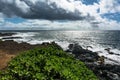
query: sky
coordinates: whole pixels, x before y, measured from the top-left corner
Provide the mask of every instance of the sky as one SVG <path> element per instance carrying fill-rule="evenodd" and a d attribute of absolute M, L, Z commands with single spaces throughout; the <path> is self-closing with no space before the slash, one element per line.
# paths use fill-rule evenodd
<path fill-rule="evenodd" d="M 0 30 L 120 30 L 120 0 L 0 0 Z"/>

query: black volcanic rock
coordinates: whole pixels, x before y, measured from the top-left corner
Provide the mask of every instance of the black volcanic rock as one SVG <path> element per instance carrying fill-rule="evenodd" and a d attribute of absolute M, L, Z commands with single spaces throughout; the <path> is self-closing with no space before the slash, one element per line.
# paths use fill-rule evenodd
<path fill-rule="evenodd" d="M 120 80 L 120 65 L 116 65 L 106 64 L 102 65 L 90 64 L 86 64 L 89 68 L 93 70 L 93 71 L 100 79 L 101 80 Z"/>
<path fill-rule="evenodd" d="M 97 75 L 100 80 L 120 80 L 120 65 L 105 64 L 104 63 L 105 61 L 103 60 L 107 59 L 107 58 L 103 56 L 99 56 L 97 52 L 93 52 L 88 50 L 89 49 L 83 49 L 80 45 L 76 44 L 71 44 L 67 47 L 70 49 L 66 50 L 66 52 L 70 52 L 75 55 L 76 58 L 84 62 L 88 68 L 89 68 Z M 110 52 L 109 48 L 108 50 L 107 48 L 106 51 Z"/>
<path fill-rule="evenodd" d="M 0 33 L 0 36 L 11 36 L 17 33 L 2 33 L 4 32 Z"/>
<path fill-rule="evenodd" d="M 71 51 L 75 56 L 77 58 L 83 61 L 89 62 L 93 61 L 91 62 L 94 62 L 94 60 L 98 60 L 99 57 L 97 53 L 95 52 L 90 51 L 82 48 L 80 45 L 76 44 L 71 44 L 67 47 L 70 48 L 66 51 L 69 52 Z"/>
<path fill-rule="evenodd" d="M 1 38 L 5 40 L 6 39 L 22 39 L 22 37 L 5 37 Z"/>

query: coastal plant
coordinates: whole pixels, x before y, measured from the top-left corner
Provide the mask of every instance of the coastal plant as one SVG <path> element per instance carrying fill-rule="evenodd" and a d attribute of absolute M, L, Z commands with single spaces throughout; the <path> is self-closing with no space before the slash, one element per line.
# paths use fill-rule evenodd
<path fill-rule="evenodd" d="M 75 59 L 72 55 L 67 53 L 62 50 L 58 49 L 55 47 L 51 45 L 46 47 L 36 48 L 32 50 L 27 51 L 22 53 L 11 61 L 10 62 L 8 65 L 8 67 L 5 71 L 0 73 L 0 76 L 1 80 L 98 80 L 97 78 L 92 71 L 87 68 L 84 63 L 80 61 Z"/>

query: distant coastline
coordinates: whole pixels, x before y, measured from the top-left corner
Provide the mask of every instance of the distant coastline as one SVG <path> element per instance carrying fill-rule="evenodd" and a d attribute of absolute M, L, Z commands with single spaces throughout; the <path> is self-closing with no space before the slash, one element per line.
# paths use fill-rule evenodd
<path fill-rule="evenodd" d="M 34 32 L 47 31 L 120 31 L 120 30 L 0 30 L 0 32 Z"/>

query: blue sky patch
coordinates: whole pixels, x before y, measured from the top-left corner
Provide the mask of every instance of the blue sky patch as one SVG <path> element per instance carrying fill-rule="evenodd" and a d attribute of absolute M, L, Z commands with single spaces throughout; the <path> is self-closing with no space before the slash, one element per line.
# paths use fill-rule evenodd
<path fill-rule="evenodd" d="M 83 4 L 89 5 L 93 5 L 94 3 L 98 3 L 100 1 L 98 0 L 82 0 Z"/>
<path fill-rule="evenodd" d="M 104 18 L 106 18 L 118 21 L 119 23 L 120 19 L 120 13 L 107 13 L 109 14 L 100 15 Z"/>
<path fill-rule="evenodd" d="M 21 23 L 27 20 L 22 18 L 16 17 L 12 18 L 6 18 L 3 20 L 10 22 L 17 24 L 17 23 Z"/>

